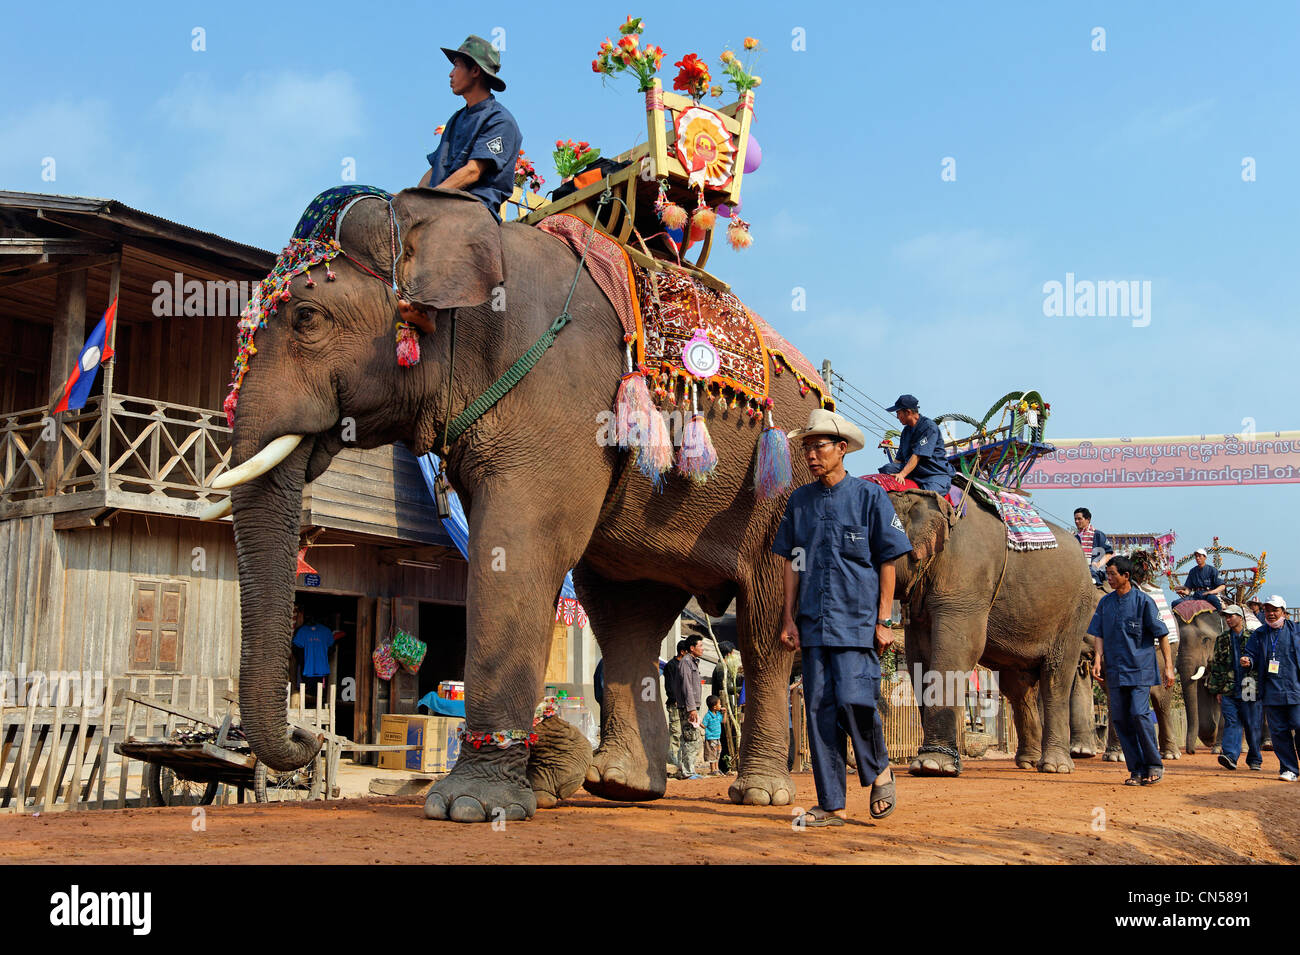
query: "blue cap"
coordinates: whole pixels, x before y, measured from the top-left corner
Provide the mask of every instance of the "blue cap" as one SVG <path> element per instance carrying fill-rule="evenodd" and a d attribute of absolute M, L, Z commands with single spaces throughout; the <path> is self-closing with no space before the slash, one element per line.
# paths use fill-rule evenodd
<path fill-rule="evenodd" d="M 891 413 L 901 410 L 919 410 L 919 401 L 915 396 L 908 394 L 902 394 L 893 405 L 885 410 Z"/>

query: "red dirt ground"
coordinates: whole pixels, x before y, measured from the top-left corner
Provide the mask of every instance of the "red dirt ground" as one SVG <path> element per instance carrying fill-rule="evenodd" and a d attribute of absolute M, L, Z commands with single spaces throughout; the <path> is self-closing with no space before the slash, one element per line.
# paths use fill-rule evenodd
<path fill-rule="evenodd" d="M 129 864 L 134 863 L 689 863 L 1209 863 L 1296 862 L 1300 853 L 1300 787 L 1278 781 L 1276 760 L 1267 753 L 1264 772 L 1224 771 L 1210 754 L 1200 754 L 1167 764 L 1165 781 L 1154 787 L 1123 787 L 1124 764 L 1079 760 L 1075 774 L 1058 778 L 1016 769 L 1010 760 L 970 761 L 960 779 L 921 779 L 899 773 L 899 809 L 880 823 L 867 819 L 867 791 L 850 786 L 848 827 L 793 831 L 790 808 L 735 807 L 726 799 L 726 778 L 670 783 L 667 798 L 647 804 L 614 804 L 581 792 L 560 807 L 495 832 L 490 826 L 437 823 L 423 819 L 420 800 L 392 797 L 307 804 L 208 808 L 204 832 L 193 832 L 191 810 L 182 808 L 0 816 L 0 860 L 9 863 Z M 803 807 L 814 801 L 811 775 L 796 776 Z"/>

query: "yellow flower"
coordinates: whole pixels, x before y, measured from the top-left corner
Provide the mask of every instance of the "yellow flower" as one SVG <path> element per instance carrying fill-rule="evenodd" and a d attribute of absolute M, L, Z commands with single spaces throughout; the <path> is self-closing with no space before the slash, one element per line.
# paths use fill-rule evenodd
<path fill-rule="evenodd" d="M 752 79 L 752 86 L 755 87 L 760 86 L 762 81 L 760 76 L 754 76 Z"/>
<path fill-rule="evenodd" d="M 724 50 L 720 58 L 725 63 L 731 63 L 735 58 L 735 54 L 729 50 Z"/>

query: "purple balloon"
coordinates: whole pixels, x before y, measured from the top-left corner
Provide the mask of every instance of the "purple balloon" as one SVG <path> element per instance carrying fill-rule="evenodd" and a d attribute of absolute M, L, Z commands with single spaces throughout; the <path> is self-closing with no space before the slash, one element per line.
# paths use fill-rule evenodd
<path fill-rule="evenodd" d="M 723 217 L 730 218 L 734 213 L 738 213 L 741 209 L 743 201 L 737 201 L 734 206 L 723 203 L 718 206 L 716 210 L 717 214 Z"/>
<path fill-rule="evenodd" d="M 755 172 L 761 164 L 762 160 L 762 151 L 758 141 L 751 131 L 748 138 L 745 161 L 743 168 L 743 174 L 749 174 Z"/>

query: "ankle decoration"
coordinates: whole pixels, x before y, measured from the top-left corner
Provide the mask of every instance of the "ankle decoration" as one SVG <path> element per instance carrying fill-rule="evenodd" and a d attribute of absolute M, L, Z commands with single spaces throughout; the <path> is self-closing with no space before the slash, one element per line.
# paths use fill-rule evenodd
<path fill-rule="evenodd" d="M 535 728 L 542 720 L 558 715 L 558 699 L 553 696 L 548 696 L 544 698 L 535 711 L 533 722 Z"/>
<path fill-rule="evenodd" d="M 489 732 L 470 732 L 462 728 L 458 732 L 458 738 L 462 744 L 467 743 L 477 750 L 485 745 L 494 746 L 502 749 L 521 744 L 529 747 L 537 742 L 537 735 L 529 731 L 519 730 L 513 730 Z"/>

